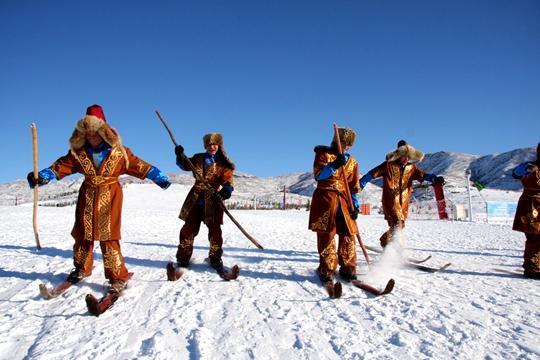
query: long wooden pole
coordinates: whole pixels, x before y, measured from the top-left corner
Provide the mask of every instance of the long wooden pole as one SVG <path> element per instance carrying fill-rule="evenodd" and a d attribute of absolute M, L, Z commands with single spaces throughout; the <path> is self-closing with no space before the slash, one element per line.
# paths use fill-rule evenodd
<path fill-rule="evenodd" d="M 238 228 L 256 247 L 260 249 L 264 249 L 262 245 L 249 234 L 238 222 L 232 215 L 225 206 L 222 200 L 218 200 L 218 202 L 225 213 Z M 192 162 L 186 156 L 186 163 L 194 175 L 196 179 L 204 184 L 207 190 L 214 192 L 216 191 L 213 188 L 208 182 L 208 181 L 201 176 L 196 170 Z M 178 144 L 175 139 L 173 134 L 166 122 L 158 111 L 156 110 L 156 114 L 161 122 L 164 126 L 168 132 L 171 139 L 175 146 L 179 145 Z"/>
<path fill-rule="evenodd" d="M 31 127 L 33 150 L 33 169 L 34 177 L 37 183 L 38 176 L 38 148 L 37 131 L 36 124 L 32 122 Z M 40 250 L 41 248 L 39 237 L 37 220 L 38 200 L 38 185 L 36 184 L 34 187 L 34 193 L 33 216 L 33 228 L 37 249 Z"/>
<path fill-rule="evenodd" d="M 348 182 L 346 178 L 345 170 L 343 166 L 339 169 L 341 170 L 342 178 L 346 191 L 347 202 L 348 206 L 349 213 L 352 213 L 354 207 L 352 202 L 352 198 Z M 356 235 L 359 244 L 361 248 L 368 266 L 370 266 L 370 262 L 368 254 L 366 249 L 361 238 L 358 227 L 355 219 L 354 221 L 358 231 Z M 336 144 L 338 148 L 339 153 L 343 155 L 343 150 L 341 144 L 338 127 L 334 122 L 333 128 L 334 126 L 334 131 L 336 140 Z"/>

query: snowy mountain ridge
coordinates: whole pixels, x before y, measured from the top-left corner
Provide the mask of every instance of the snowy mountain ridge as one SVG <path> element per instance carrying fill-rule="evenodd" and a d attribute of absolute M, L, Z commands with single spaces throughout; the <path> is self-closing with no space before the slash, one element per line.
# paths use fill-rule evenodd
<path fill-rule="evenodd" d="M 470 168 L 471 176 L 471 184 L 478 181 L 488 189 L 503 191 L 520 191 L 521 183 L 511 177 L 511 170 L 521 162 L 535 159 L 535 147 L 511 150 L 503 153 L 483 156 L 470 154 L 444 151 L 426 154 L 424 160 L 417 165 L 427 172 L 444 176 L 447 182 L 446 187 L 448 193 L 462 193 L 466 191 L 466 170 Z M 301 196 L 310 197 L 316 187 L 316 183 L 311 172 L 300 172 L 281 176 L 261 177 L 239 172 L 235 172 L 235 194 L 242 193 L 244 197 L 273 198 L 278 199 L 282 194 L 284 185 L 287 192 Z M 60 202 L 75 202 L 79 186 L 82 182 L 82 177 L 78 177 L 69 177 L 40 188 L 40 201 L 54 200 Z M 32 193 L 29 189 L 26 180 L 18 180 L 0 185 L 0 205 L 13 205 L 32 201 Z M 362 193 L 362 197 L 365 202 L 376 204 L 380 201 L 381 181 L 375 181 L 366 187 Z M 184 185 L 193 185 L 194 179 L 190 173 L 173 173 L 169 175 L 172 183 Z M 149 183 L 148 179 L 144 181 L 124 175 L 120 180 L 122 184 Z M 420 190 L 415 196 L 423 200 L 432 198 L 432 192 L 424 192 Z M 362 173 L 370 169 L 361 169 Z"/>

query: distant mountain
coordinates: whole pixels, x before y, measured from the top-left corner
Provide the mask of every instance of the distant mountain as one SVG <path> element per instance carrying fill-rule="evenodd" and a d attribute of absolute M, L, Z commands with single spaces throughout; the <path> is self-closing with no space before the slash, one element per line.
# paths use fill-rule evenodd
<path fill-rule="evenodd" d="M 511 175 L 511 170 L 524 161 L 534 160 L 536 157 L 536 149 L 531 147 L 513 150 L 505 153 L 483 156 L 449 152 L 439 152 L 426 155 L 423 161 L 418 164 L 419 167 L 428 172 L 444 176 L 447 182 L 448 186 L 460 186 L 457 184 L 465 184 L 466 180 L 466 170 L 470 168 L 471 176 L 471 182 L 478 181 L 487 188 L 502 190 L 521 190 L 521 185 L 520 181 L 513 179 Z"/>
<path fill-rule="evenodd" d="M 489 155 L 481 157 L 472 162 L 470 166 L 471 170 L 471 180 L 478 181 L 487 186 L 487 188 L 503 190 L 522 190 L 521 182 L 512 178 L 511 173 L 516 166 L 525 161 L 532 161 L 536 159 L 536 148 L 522 148 L 496 155 Z"/>
<path fill-rule="evenodd" d="M 521 183 L 511 177 L 511 170 L 521 162 L 535 159 L 536 153 L 535 148 L 522 148 L 503 153 L 483 156 L 452 152 L 439 152 L 427 154 L 422 162 L 418 164 L 420 168 L 430 173 L 444 176 L 447 183 L 445 187 L 449 200 L 462 202 L 462 198 L 466 192 L 466 172 L 469 168 L 471 172 L 471 183 L 478 181 L 491 191 L 479 193 L 473 188 L 473 196 L 485 201 L 485 194 L 491 193 L 490 197 L 504 197 L 500 191 L 504 192 L 521 190 Z M 288 194 L 296 194 L 298 199 L 311 196 L 316 186 L 312 172 L 296 173 L 282 176 L 268 177 L 259 177 L 243 173 L 237 172 L 234 178 L 235 195 L 243 199 L 255 198 L 270 201 L 278 201 L 282 197 L 284 185 Z M 72 203 L 76 201 L 77 194 L 83 178 L 79 176 L 67 178 L 40 188 L 40 201 L 55 203 Z M 17 180 L 9 183 L 0 185 L 0 205 L 12 205 L 32 201 L 32 192 L 28 187 L 26 180 Z M 362 201 L 371 203 L 375 207 L 379 206 L 381 194 L 380 181 L 376 181 L 367 186 L 361 194 Z M 415 184 L 414 196 L 416 200 L 428 200 L 433 198 L 433 194 L 428 184 Z M 190 173 L 169 174 L 171 182 L 184 185 L 191 186 L 195 181 Z M 147 179 L 143 181 L 129 176 L 122 176 L 119 181 L 123 184 L 150 183 Z M 515 198 L 516 194 L 512 194 L 509 198 Z"/>

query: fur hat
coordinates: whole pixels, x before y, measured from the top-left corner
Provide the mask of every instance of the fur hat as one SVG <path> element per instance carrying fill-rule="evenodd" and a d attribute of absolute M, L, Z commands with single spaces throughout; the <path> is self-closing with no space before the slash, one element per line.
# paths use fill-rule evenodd
<path fill-rule="evenodd" d="M 403 156 L 407 155 L 409 158 L 409 162 L 413 163 L 420 162 L 424 157 L 424 153 L 419 150 L 417 150 L 406 142 L 405 140 L 400 140 L 397 145 L 397 149 L 391 152 L 386 155 L 386 161 L 394 161 L 398 159 Z"/>
<path fill-rule="evenodd" d="M 218 158 L 222 160 L 226 165 L 234 170 L 235 166 L 229 158 L 225 150 L 223 143 L 223 136 L 219 133 L 210 133 L 203 136 L 203 140 L 204 148 L 207 149 L 211 143 L 219 146 L 217 154 Z"/>
<path fill-rule="evenodd" d="M 86 137 L 87 133 L 96 133 L 100 135 L 104 141 L 113 147 L 119 147 L 124 154 L 127 162 L 127 155 L 122 146 L 121 138 L 120 137 L 116 130 L 109 126 L 105 119 L 105 116 L 102 107 L 98 105 L 93 105 L 87 108 L 86 116 L 79 120 L 76 125 L 72 135 L 69 140 L 72 154 L 75 154 L 75 152 L 83 148 L 86 143 Z"/>
<path fill-rule="evenodd" d="M 211 144 L 215 144 L 221 147 L 223 146 L 223 138 L 221 134 L 217 133 L 210 133 L 203 136 L 203 143 L 205 150 Z"/>
<path fill-rule="evenodd" d="M 355 131 L 349 128 L 338 128 L 338 132 L 340 140 L 340 142 L 346 145 L 347 146 L 351 146 L 355 143 L 356 135 Z M 332 139 L 332 144 L 334 145 L 338 142 L 334 133 L 333 141 Z"/>

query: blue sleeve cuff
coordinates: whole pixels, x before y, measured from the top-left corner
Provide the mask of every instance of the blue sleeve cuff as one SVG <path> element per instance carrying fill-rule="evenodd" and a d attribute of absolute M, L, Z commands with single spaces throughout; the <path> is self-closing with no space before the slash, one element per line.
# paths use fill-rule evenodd
<path fill-rule="evenodd" d="M 334 168 L 330 165 L 326 165 L 321 172 L 316 178 L 317 181 L 324 180 L 329 178 L 334 175 L 337 171 L 338 170 Z"/>
<path fill-rule="evenodd" d="M 357 193 L 352 193 L 351 196 L 353 204 L 353 206 L 356 208 L 354 209 L 359 209 L 360 207 L 359 194 Z"/>
<path fill-rule="evenodd" d="M 316 177 L 316 180 L 319 181 L 327 179 L 334 175 L 337 171 L 334 167 L 329 164 L 323 168 L 323 169 L 320 174 Z M 350 156 L 350 154 L 346 153 L 344 154 L 345 158 L 345 162 L 347 162 Z"/>
<path fill-rule="evenodd" d="M 226 188 L 231 194 L 234 190 L 234 187 L 231 185 L 227 183 L 223 185 L 222 184 L 222 188 Z"/>
<path fill-rule="evenodd" d="M 39 171 L 38 175 L 39 177 L 48 181 L 55 179 L 56 179 L 56 175 L 52 170 L 51 168 L 47 168 L 40 171 Z"/>
<path fill-rule="evenodd" d="M 373 178 L 373 176 L 371 172 L 369 172 L 363 176 L 360 180 L 360 187 L 363 189 Z"/>
<path fill-rule="evenodd" d="M 146 177 L 152 181 L 163 189 L 167 189 L 171 184 L 167 175 L 157 168 L 153 166 L 152 166 L 150 170 L 148 172 Z"/>

